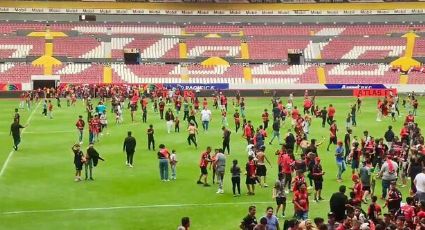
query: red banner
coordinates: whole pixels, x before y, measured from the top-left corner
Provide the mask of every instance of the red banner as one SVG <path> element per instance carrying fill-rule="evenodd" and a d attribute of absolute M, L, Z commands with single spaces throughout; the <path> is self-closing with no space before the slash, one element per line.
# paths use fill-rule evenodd
<path fill-rule="evenodd" d="M 385 97 L 390 95 L 390 92 L 392 92 L 392 95 L 396 95 L 397 93 L 397 89 L 354 89 L 353 92 L 353 96 L 358 97 Z"/>

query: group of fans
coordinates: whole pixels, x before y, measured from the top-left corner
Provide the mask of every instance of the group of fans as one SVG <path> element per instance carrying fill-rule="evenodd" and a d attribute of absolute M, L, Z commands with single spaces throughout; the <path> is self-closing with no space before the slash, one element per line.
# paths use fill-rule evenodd
<path fill-rule="evenodd" d="M 227 119 L 230 103 L 234 108 L 233 120 L 236 134 L 240 131 L 247 144 L 248 159 L 242 171 L 235 159 L 230 169 L 234 197 L 241 195 L 240 180 L 241 175 L 245 170 L 247 195 L 255 195 L 255 187 L 257 183 L 262 187 L 268 187 L 266 182 L 267 170 L 266 163 L 273 167 L 266 155 L 268 129 L 272 134 L 269 145 L 276 137 L 281 146 L 275 153 L 277 157 L 278 178 L 273 185 L 272 195 L 276 202 L 276 209 L 269 207 L 265 216 L 257 223 L 255 206 L 250 206 L 249 213 L 240 224 L 241 229 L 280 229 L 278 216 L 285 217 L 288 193 L 292 193 L 293 214 L 294 218 L 281 224 L 287 229 L 425 229 L 425 154 L 424 139 L 415 120 L 418 104 L 415 93 L 411 93 L 403 100 L 402 105 L 408 112 L 399 135 L 394 134 L 391 125 L 380 138 L 372 137 L 366 129 L 362 137 L 352 136 L 352 127 L 357 127 L 356 115 L 361 111 L 362 101 L 360 97 L 350 106 L 345 123 L 345 134 L 343 140 L 338 140 L 341 132 L 334 118 L 337 111 L 332 104 L 322 107 L 316 104 L 316 96 L 310 96 L 306 90 L 301 110 L 294 103 L 292 93 L 285 103 L 278 95 L 273 95 L 271 113 L 266 108 L 261 115 L 262 124 L 255 128 L 252 121 L 246 119 L 246 101 L 238 92 L 229 104 L 228 99 L 222 92 L 214 93 L 212 107 L 221 111 L 223 138 L 223 147 L 216 149 L 211 157 L 212 148 L 208 147 L 201 155 L 200 165 L 201 173 L 197 183 L 207 186 L 208 166 L 212 166 L 214 183 L 217 176 L 219 194 L 224 193 L 223 186 L 226 164 L 225 149 L 230 156 L 230 130 Z M 153 112 L 159 112 L 160 119 L 166 119 L 168 132 L 175 126 L 175 132 L 180 131 L 178 115 L 183 111 L 183 121 L 187 121 L 189 134 L 188 142 L 196 145 L 196 138 L 198 123 L 195 117 L 201 112 L 201 120 L 204 131 L 208 131 L 208 123 L 211 118 L 211 112 L 202 113 L 209 107 L 207 98 L 199 99 L 198 92 L 189 91 L 140 88 L 125 86 L 77 86 L 58 89 L 42 90 L 43 95 L 56 98 L 59 107 L 61 98 L 67 98 L 67 106 L 73 106 L 77 97 L 83 99 L 86 106 L 90 145 L 98 140 L 98 136 L 107 126 L 105 99 L 110 98 L 111 108 L 117 124 L 124 122 L 122 114 L 125 108 L 130 109 L 132 122 L 136 119 L 135 114 L 140 103 L 143 122 L 147 122 L 148 104 L 152 102 Z M 310 127 L 315 118 L 321 119 L 321 125 L 325 128 L 329 125 L 329 142 L 326 143 L 328 152 L 333 152 L 338 169 L 335 180 L 342 183 L 342 175 L 350 166 L 352 175 L 352 191 L 347 198 L 344 185 L 331 198 L 327 225 L 321 217 L 309 222 L 310 190 L 314 188 L 313 202 L 323 201 L 322 192 L 324 172 L 317 148 L 327 140 L 324 136 L 319 139 L 311 138 Z M 400 116 L 398 95 L 389 94 L 384 99 L 377 102 L 377 122 L 385 116 L 391 115 L 393 121 L 397 121 L 396 115 Z M 76 180 L 80 180 L 82 166 L 86 165 L 90 173 L 86 178 L 92 179 L 90 159 L 101 159 L 97 153 L 83 155 L 78 144 L 72 147 L 76 157 Z M 171 154 L 163 154 L 165 146 L 161 144 L 159 154 L 161 179 L 166 181 L 161 162 L 174 166 L 174 180 L 177 160 L 169 158 Z M 402 187 L 407 186 L 407 177 L 411 177 L 410 196 L 404 198 L 397 188 L 397 180 Z M 34 98 L 38 101 L 41 91 L 23 95 L 23 106 Z M 80 145 L 83 140 L 84 120 L 81 115 L 76 124 L 79 134 Z M 292 127 L 281 137 L 281 125 L 287 121 Z M 382 180 L 382 193 L 378 195 L 374 188 L 378 178 Z M 385 200 L 386 213 L 377 203 L 378 197 Z M 92 105 L 91 98 L 99 96 L 100 101 L 96 106 Z"/>

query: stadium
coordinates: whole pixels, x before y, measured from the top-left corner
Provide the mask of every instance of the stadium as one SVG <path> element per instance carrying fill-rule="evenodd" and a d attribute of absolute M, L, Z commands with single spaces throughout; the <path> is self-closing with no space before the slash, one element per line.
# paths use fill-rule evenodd
<path fill-rule="evenodd" d="M 425 80 L 425 3 L 420 1 L 340 0 L 112 0 L 10 1 L 0 1 L 0 138 L 0 229 L 269 229 L 425 229 L 425 147 L 421 130 L 424 116 L 422 108 Z"/>

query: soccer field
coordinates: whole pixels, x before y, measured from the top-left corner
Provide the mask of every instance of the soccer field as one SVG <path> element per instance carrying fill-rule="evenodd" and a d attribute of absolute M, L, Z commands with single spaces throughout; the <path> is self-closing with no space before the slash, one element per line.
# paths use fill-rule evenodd
<path fill-rule="evenodd" d="M 254 203 L 257 207 L 257 218 L 262 217 L 267 206 L 275 207 L 275 203 L 272 199 L 272 186 L 265 188 L 256 187 L 256 196 L 232 197 L 229 169 L 233 159 L 238 159 L 242 170 L 247 160 L 246 142 L 241 136 L 241 131 L 235 134 L 232 116 L 234 111 L 230 105 L 228 116 L 229 126 L 232 132 L 231 139 L 231 155 L 227 157 L 224 194 L 216 194 L 217 186 L 205 187 L 196 184 L 199 174 L 199 164 L 200 155 L 206 147 L 221 148 L 221 116 L 218 110 L 213 109 L 213 118 L 208 133 L 200 132 L 198 137 L 199 149 L 187 145 L 186 123 L 182 121 L 184 113 L 180 113 L 181 127 L 180 133 L 167 134 L 165 121 L 159 119 L 159 114 L 154 113 L 149 103 L 148 123 L 141 123 L 141 110 L 137 114 L 137 122 L 131 123 L 129 110 L 124 110 L 124 124 L 115 125 L 113 116 L 109 113 L 109 135 L 105 134 L 95 146 L 105 161 L 100 163 L 94 170 L 95 181 L 74 182 L 74 171 L 72 147 L 77 141 L 77 133 L 75 123 L 79 114 L 87 116 L 82 101 L 78 101 L 77 107 L 67 107 L 63 100 L 61 108 L 54 107 L 53 119 L 49 119 L 41 115 L 42 106 L 35 104 L 31 111 L 21 109 L 21 124 L 30 124 L 22 133 L 22 142 L 17 152 L 12 152 L 12 139 L 9 135 L 9 129 L 18 100 L 0 100 L 0 129 L 0 165 L 2 169 L 0 176 L 0 229 L 176 229 L 182 216 L 190 216 L 192 229 L 226 229 L 230 230 L 237 229 L 242 218 L 246 215 L 248 206 Z M 319 151 L 325 173 L 323 196 L 325 200 L 315 204 L 311 193 L 309 218 L 324 217 L 329 210 L 329 198 L 338 188 L 340 184 L 336 180 L 336 166 L 334 156 L 335 145 L 327 153 L 326 148 L 329 135 L 329 127 L 322 128 L 320 119 L 313 119 L 309 138 L 326 138 L 325 144 L 321 145 Z M 363 100 L 361 113 L 357 115 L 358 128 L 353 128 L 353 135 L 361 137 L 364 130 L 368 130 L 372 137 L 382 137 L 388 125 L 393 125 L 395 134 L 398 134 L 407 111 L 401 107 L 402 117 L 396 122 L 392 122 L 389 117 L 380 122 L 376 122 L 376 98 Z M 146 131 L 149 124 L 154 124 L 156 145 L 165 144 L 169 150 L 176 149 L 179 162 L 177 166 L 177 181 L 161 182 L 159 176 L 157 152 L 147 150 L 147 138 Z M 349 110 L 349 105 L 355 102 L 355 98 L 317 97 L 316 102 L 320 107 L 327 106 L 331 103 L 336 107 L 336 119 L 339 129 L 338 138 L 342 139 L 345 133 L 345 119 Z M 255 127 L 261 124 L 261 113 L 266 108 L 271 111 L 270 98 L 246 98 L 246 112 L 248 120 L 252 120 Z M 125 155 L 122 150 L 122 145 L 128 131 L 132 131 L 138 141 L 133 168 L 125 166 Z M 277 168 L 275 152 L 280 147 L 275 139 L 273 145 L 268 144 L 271 134 L 269 126 L 266 153 L 272 164 L 272 168 L 268 167 L 268 184 L 272 185 L 277 177 Z M 286 215 L 289 219 L 293 213 L 292 194 L 289 194 Z M 344 173 L 343 184 L 352 187 L 350 169 Z M 422 127 L 423 119 L 421 104 L 425 101 L 420 97 L 417 121 Z M 242 194 L 246 194 L 245 176 L 241 175 Z M 290 125 L 287 120 L 281 130 L 281 134 L 285 134 Z M 84 138 L 83 150 L 87 147 L 88 141 L 87 129 Z M 381 192 L 381 184 L 378 180 L 376 190 L 379 198 Z M 295 104 L 302 108 L 302 98 L 296 98 Z M 407 187 L 402 189 L 404 196 L 408 193 Z M 208 175 L 210 183 L 212 173 Z M 213 102 L 209 97 L 209 105 Z M 197 116 L 198 124 L 201 119 Z"/>

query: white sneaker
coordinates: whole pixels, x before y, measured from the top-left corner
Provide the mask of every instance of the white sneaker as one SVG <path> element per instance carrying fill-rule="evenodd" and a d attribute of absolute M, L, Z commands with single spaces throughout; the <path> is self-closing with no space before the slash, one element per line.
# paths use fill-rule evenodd
<path fill-rule="evenodd" d="M 129 166 L 129 164 L 126 160 L 126 166 Z"/>
<path fill-rule="evenodd" d="M 224 194 L 224 190 L 220 190 L 220 194 Z"/>
<path fill-rule="evenodd" d="M 285 194 L 289 194 L 289 190 L 285 190 Z"/>
<path fill-rule="evenodd" d="M 129 167 L 132 168 L 133 168 L 133 165 L 129 164 Z"/>
<path fill-rule="evenodd" d="M 215 193 L 218 194 L 220 193 L 220 190 L 219 190 Z"/>

